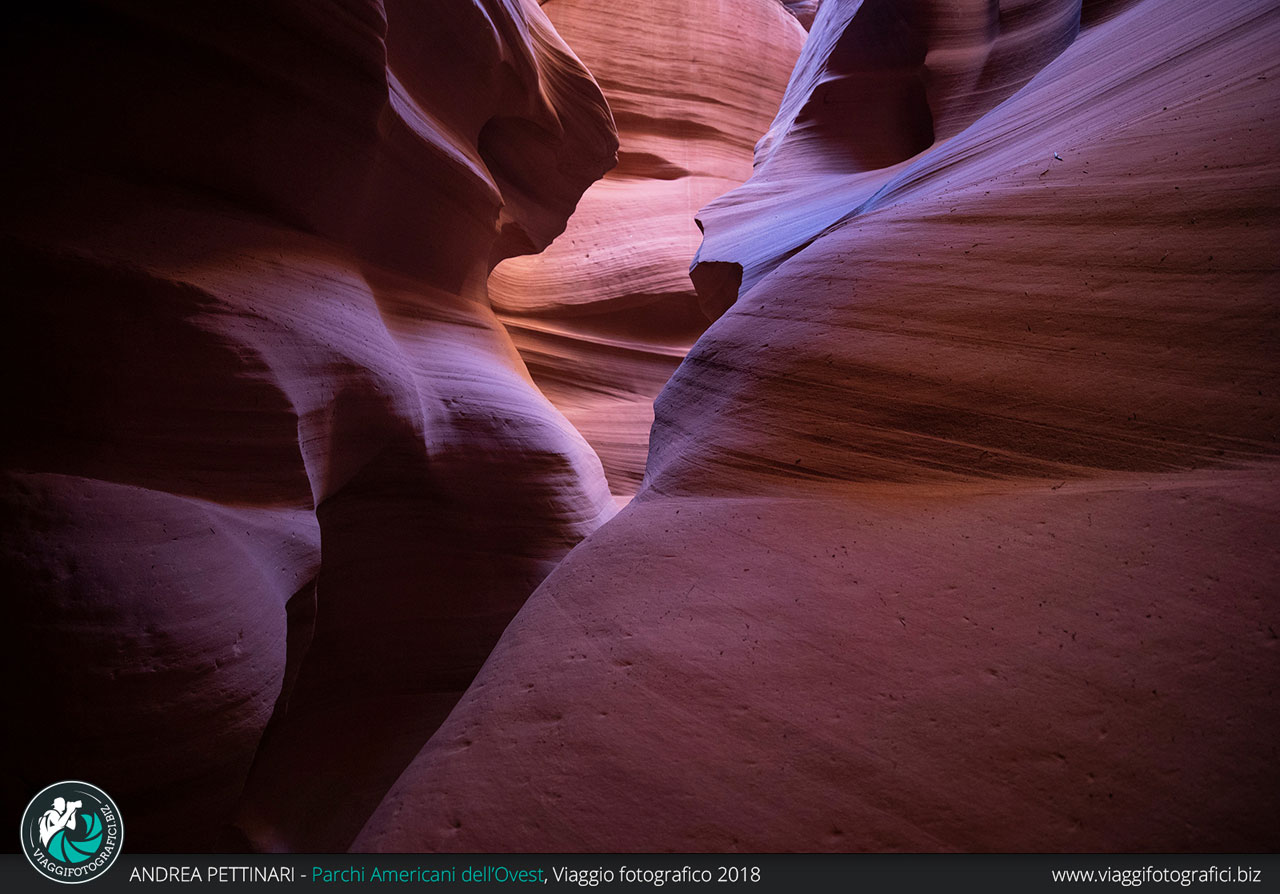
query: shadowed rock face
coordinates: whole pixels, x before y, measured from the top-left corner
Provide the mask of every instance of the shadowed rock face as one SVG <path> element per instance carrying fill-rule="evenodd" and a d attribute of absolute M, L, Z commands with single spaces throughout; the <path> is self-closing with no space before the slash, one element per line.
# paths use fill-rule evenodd
<path fill-rule="evenodd" d="M 693 220 L 698 208 L 750 177 L 753 146 L 774 116 L 805 34 L 775 0 L 752 0 L 729 4 L 713 0 L 659 0 L 622 4 L 591 0 L 549 0 L 542 8 L 598 80 L 617 121 L 620 143 L 618 166 L 587 191 L 562 237 L 543 253 L 508 260 L 496 268 L 489 282 L 492 299 L 540 387 L 598 451 L 614 493 L 622 501 L 633 495 L 643 474 L 654 398 L 707 323 L 687 273 L 701 236 Z"/>
<path fill-rule="evenodd" d="M 795 16 L 802 26 L 807 30 L 811 28 L 818 9 L 822 0 L 782 0 L 784 6 L 788 12 Z"/>
<path fill-rule="evenodd" d="M 120 802 L 134 849 L 342 848 L 464 688 L 518 606 L 570 547 L 614 512 L 598 458 L 538 390 L 488 303 L 485 278 L 498 259 L 543 248 L 560 232 L 583 190 L 613 164 L 617 137 L 599 89 L 532 0 L 301 3 L 282 0 L 234 7 L 105 2 L 20 13 L 8 30 L 9 149 L 18 184 L 6 201 L 3 245 L 9 300 L 3 355 L 5 399 L 23 434 L 6 440 L 0 503 L 6 537 L 0 567 L 13 622 L 4 650 L 11 678 L 31 681 L 11 694 L 10 724 L 25 735 L 4 777 L 5 802 L 16 810 L 50 779 L 91 778 Z"/>
<path fill-rule="evenodd" d="M 216 7 L 103 0 L 15 13 L 7 30 L 10 188 L 0 238 L 9 298 L 0 373 L 18 436 L 5 439 L 0 477 L 0 583 L 11 605 L 4 659 L 14 754 L 0 783 L 11 816 L 51 780 L 82 777 L 108 789 L 128 819 L 131 848 L 149 850 L 817 851 L 821 850 L 1272 851 L 1280 847 L 1277 580 L 1280 568 L 1276 266 L 1280 6 L 1263 0 L 677 2 L 284 0 Z"/>
<path fill-rule="evenodd" d="M 358 850 L 767 850 L 1270 851 L 1280 845 L 1276 629 L 1279 520 L 1276 220 L 1279 9 L 1271 2 L 998 3 L 849 3 L 825 0 L 750 182 L 704 209 L 701 260 L 743 271 L 723 316 L 699 341 L 659 397 L 645 482 L 634 502 L 571 553 L 527 602 L 456 709 L 400 778 L 353 845 Z"/>

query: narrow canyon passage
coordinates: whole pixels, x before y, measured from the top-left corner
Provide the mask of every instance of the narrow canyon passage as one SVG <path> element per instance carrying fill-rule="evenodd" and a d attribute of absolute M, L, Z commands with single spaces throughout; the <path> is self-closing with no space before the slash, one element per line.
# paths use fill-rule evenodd
<path fill-rule="evenodd" d="M 634 502 L 569 555 L 524 606 L 466 696 L 373 815 L 355 849 L 668 851 L 959 850 L 1069 851 L 1275 849 L 1278 640 L 1277 316 L 1275 62 L 1280 16 L 1274 3 L 967 4 L 825 2 L 822 6 L 749 181 L 698 213 L 705 235 L 692 276 L 706 308 L 722 313 L 659 394 L 644 483 Z"/>
<path fill-rule="evenodd" d="M 5 400 L 16 423 L 0 476 L 0 579 L 12 609 L 4 650 L 6 710 L 19 736 L 0 782 L 0 800 L 16 812 L 51 779 L 91 779 L 121 805 L 133 849 L 284 852 L 1273 851 L 1280 847 L 1280 702 L 1280 325 L 1279 2 L 1169 0 L 434 0 L 279 0 L 230 8 L 90 0 L 67 10 L 26 9 L 10 30 L 6 91 L 14 181 L 2 221 L 10 315 L 3 342 Z"/>
<path fill-rule="evenodd" d="M 589 0 L 548 0 L 541 8 L 597 80 L 613 114 L 620 142 L 617 165 L 584 193 L 564 232 L 543 252 L 511 258 L 498 265 L 489 279 L 489 296 L 539 386 L 599 454 L 612 492 L 622 504 L 634 494 L 644 473 L 654 398 L 710 321 L 702 311 L 688 271 L 702 237 L 693 219 L 700 208 L 750 177 L 754 145 L 770 126 L 806 34 L 798 21 L 773 0 L 754 0 L 734 4 L 664 0 L 625 5 L 604 15 L 600 4 Z"/>

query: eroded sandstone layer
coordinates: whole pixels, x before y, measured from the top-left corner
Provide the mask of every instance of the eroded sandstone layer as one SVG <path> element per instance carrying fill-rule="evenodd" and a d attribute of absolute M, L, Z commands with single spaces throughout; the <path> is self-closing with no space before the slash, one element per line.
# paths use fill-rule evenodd
<path fill-rule="evenodd" d="M 655 397 L 709 321 L 701 311 L 687 271 L 701 240 L 694 218 L 699 208 L 750 177 L 754 145 L 776 113 L 805 33 L 775 0 L 658 0 L 621 4 L 590 0 L 547 0 L 542 8 L 597 79 L 617 121 L 620 143 L 617 166 L 585 193 L 564 234 L 542 253 L 509 259 L 496 268 L 490 280 L 490 295 L 539 386 L 595 448 L 603 463 L 612 490 L 621 502 L 633 495 L 643 475 Z"/>
<path fill-rule="evenodd" d="M 760 850 L 1271 851 L 1280 846 L 1277 757 L 1280 663 L 1277 277 L 1279 7 L 1268 0 L 954 3 L 824 2 L 751 181 L 701 214 L 707 235 L 693 278 L 717 323 L 702 337 L 659 398 L 645 482 L 634 502 L 572 552 L 522 608 L 462 701 L 398 781 L 353 845 L 364 850 Z"/>
<path fill-rule="evenodd" d="M 597 456 L 536 387 L 486 297 L 486 277 L 499 259 L 544 248 L 562 229 L 582 192 L 615 163 L 616 134 L 600 89 L 532 0 L 269 2 L 229 6 L 108 1 L 24 10 L 7 27 L 7 135 L 12 181 L 3 218 L 8 313 L 3 344 L 5 401 L 18 434 L 5 439 L 0 572 L 10 608 L 5 647 L 10 745 L 2 789 L 12 816 L 49 780 L 83 777 L 105 788 L 120 805 L 133 849 L 342 849 L 471 679 L 515 610 L 568 549 L 615 511 Z"/>

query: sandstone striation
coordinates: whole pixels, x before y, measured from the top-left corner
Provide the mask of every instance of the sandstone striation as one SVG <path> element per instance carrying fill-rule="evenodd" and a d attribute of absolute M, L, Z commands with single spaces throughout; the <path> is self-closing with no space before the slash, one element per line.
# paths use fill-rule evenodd
<path fill-rule="evenodd" d="M 1280 314 L 1280 148 L 1276 0 L 664 0 L 620 5 L 594 0 L 281 0 L 218 6 L 89 0 L 15 13 L 6 32 L 9 189 L 0 222 L 8 312 L 0 354 L 11 428 L 0 469 L 0 582 L 13 610 L 2 653 L 11 756 L 0 789 L 11 816 L 51 780 L 84 778 L 108 790 L 125 816 L 132 851 L 1276 851 L 1280 846 L 1277 679 L 1280 675 Z"/>
<path fill-rule="evenodd" d="M 32 681 L 10 696 L 9 723 L 25 737 L 2 785 L 14 813 L 49 779 L 88 778 L 109 791 L 128 818 L 131 849 L 341 849 L 466 686 L 516 609 L 571 546 L 615 512 L 596 454 L 538 390 L 487 299 L 486 278 L 499 259 L 544 248 L 562 229 L 583 190 L 615 163 L 615 129 L 597 85 L 532 0 L 471 0 L 303 3 L 284 0 L 225 8 L 108 0 L 20 14 L 8 32 L 9 153 L 19 181 L 5 203 L 3 250 L 10 297 L 4 344 L 6 405 L 23 430 L 4 444 L 3 527 L 0 572 L 16 618 L 3 649 L 13 678 Z"/>
<path fill-rule="evenodd" d="M 1099 3 L 889 3 L 825 0 L 750 181 L 701 212 L 706 235 L 693 276 L 707 308 L 720 314 L 659 396 L 645 481 L 634 502 L 572 552 L 523 607 L 463 700 L 399 779 L 353 845 L 363 850 L 755 850 L 1272 851 L 1280 844 L 1275 751 L 1280 503 L 1275 235 L 1280 184 L 1275 127 L 1280 7 L 1265 0 Z"/>
<path fill-rule="evenodd" d="M 617 122 L 620 144 L 617 166 L 585 193 L 563 236 L 540 254 L 511 258 L 497 267 L 490 279 L 490 295 L 539 386 L 597 450 L 615 495 L 624 500 L 633 494 L 643 474 L 654 398 L 707 323 L 687 273 L 701 236 L 693 220 L 698 208 L 750 177 L 753 146 L 775 114 L 805 34 L 775 0 L 751 0 L 730 4 L 704 0 L 660 0 L 620 5 L 591 0 L 548 0 L 542 8 L 598 80 Z"/>

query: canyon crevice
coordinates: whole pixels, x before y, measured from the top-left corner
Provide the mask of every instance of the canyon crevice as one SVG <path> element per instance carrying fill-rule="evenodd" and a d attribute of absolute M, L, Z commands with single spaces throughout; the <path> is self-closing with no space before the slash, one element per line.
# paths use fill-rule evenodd
<path fill-rule="evenodd" d="M 98 0 L 19 14 L 8 35 L 11 187 L 2 233 L 10 300 L 3 387 L 15 420 L 0 481 L 0 579 L 15 609 L 4 651 L 15 741 L 0 792 L 15 812 L 51 779 L 88 779 L 120 803 L 134 850 L 324 851 L 1276 851 L 1278 838 L 1280 451 L 1278 3 L 1175 0 L 659 0 L 618 6 L 594 0 L 281 0 L 231 8 Z"/>

